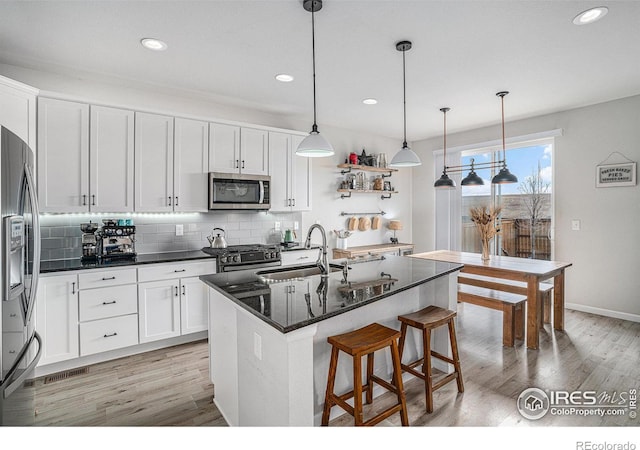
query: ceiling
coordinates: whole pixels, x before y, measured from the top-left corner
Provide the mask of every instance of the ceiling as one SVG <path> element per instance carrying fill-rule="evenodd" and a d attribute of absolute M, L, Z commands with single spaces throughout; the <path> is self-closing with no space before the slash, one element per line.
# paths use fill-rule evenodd
<path fill-rule="evenodd" d="M 449 133 L 500 123 L 500 101 L 494 94 L 504 89 L 511 92 L 505 99 L 506 121 L 549 113 L 640 94 L 640 59 L 637 46 L 640 41 L 640 1 L 491 1 L 325 0 L 322 10 L 316 13 L 316 69 L 318 125 L 332 125 L 401 139 L 403 131 L 402 53 L 395 50 L 396 41 L 411 40 L 414 47 L 406 53 L 407 137 L 409 141 L 442 135 L 442 106 L 450 107 L 446 125 Z M 216 101 L 299 118 L 312 124 L 311 14 L 303 9 L 302 0 L 126 1 L 5 1 L 0 1 L 0 62 L 69 75 L 80 74 L 176 92 L 201 96 Z M 590 25 L 575 26 L 571 19 L 582 10 L 605 4 L 610 10 L 603 19 Z M 169 45 L 165 52 L 146 51 L 138 42 L 146 36 L 164 40 Z M 292 83 L 277 82 L 273 75 L 284 72 L 296 77 Z M 368 107 L 360 101 L 371 96 L 377 99 L 379 104 Z"/>

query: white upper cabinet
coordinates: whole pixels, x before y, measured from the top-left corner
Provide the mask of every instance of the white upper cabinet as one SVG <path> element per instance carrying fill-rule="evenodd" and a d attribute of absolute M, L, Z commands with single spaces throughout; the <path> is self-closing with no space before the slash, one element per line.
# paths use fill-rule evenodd
<path fill-rule="evenodd" d="M 256 175 L 268 175 L 269 167 L 268 132 L 263 130 L 247 128 L 241 128 L 240 150 L 240 173 Z"/>
<path fill-rule="evenodd" d="M 280 132 L 269 132 L 269 174 L 271 178 L 271 211 L 277 212 L 302 211 L 311 210 L 311 158 L 296 156 L 295 152 L 297 147 L 304 137 Z"/>
<path fill-rule="evenodd" d="M 36 97 L 39 90 L 5 77 L 0 76 L 0 111 L 0 124 L 13 132 L 29 145 L 35 153 L 36 148 Z"/>
<path fill-rule="evenodd" d="M 38 155 L 37 159 L 38 193 L 41 212 L 89 212 L 89 105 L 79 103 L 41 97 L 38 101 Z"/>
<path fill-rule="evenodd" d="M 174 173 L 173 177 L 174 211 L 187 212 L 206 212 L 208 208 L 208 192 L 207 185 L 209 154 L 209 126 L 207 122 L 176 118 L 175 123 L 174 144 Z"/>
<path fill-rule="evenodd" d="M 146 113 L 135 112 L 135 210 L 139 212 L 172 212 L 174 203 L 173 186 L 173 153 L 174 136 L 173 117 Z"/>
<path fill-rule="evenodd" d="M 131 111 L 91 105 L 90 110 L 89 185 L 89 211 L 94 212 L 134 212 L 134 112 Z"/>
<path fill-rule="evenodd" d="M 267 175 L 269 162 L 268 139 L 268 132 L 264 130 L 214 123 L 210 123 L 209 130 L 209 172 L 238 173 L 260 175 Z"/>
<path fill-rule="evenodd" d="M 38 192 L 42 212 L 133 212 L 134 117 L 132 111 L 103 107 L 68 101 L 41 97 L 38 101 Z"/>
<path fill-rule="evenodd" d="M 226 124 L 210 123 L 209 126 L 209 172 L 239 173 L 240 149 L 240 127 Z"/>

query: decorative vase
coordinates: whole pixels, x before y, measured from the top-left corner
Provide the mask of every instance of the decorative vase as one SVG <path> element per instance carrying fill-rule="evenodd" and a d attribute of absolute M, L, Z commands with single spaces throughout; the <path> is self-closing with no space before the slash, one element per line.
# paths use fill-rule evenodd
<path fill-rule="evenodd" d="M 490 259 L 489 246 L 489 239 L 483 237 L 481 240 L 482 240 L 482 253 L 481 257 L 482 261 L 487 261 Z"/>

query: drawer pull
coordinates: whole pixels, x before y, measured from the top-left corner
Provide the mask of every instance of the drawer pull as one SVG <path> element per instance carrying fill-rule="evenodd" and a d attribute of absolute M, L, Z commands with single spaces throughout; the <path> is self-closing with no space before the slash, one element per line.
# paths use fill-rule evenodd
<path fill-rule="evenodd" d="M 117 332 L 113 332 L 115 333 L 109 334 L 110 335 L 105 334 L 104 337 L 105 338 L 116 336 L 117 336 Z"/>
<path fill-rule="evenodd" d="M 111 300 L 113 301 L 106 302 L 102 302 L 103 305 L 116 304 L 116 300 Z"/>
<path fill-rule="evenodd" d="M 114 280 L 117 278 L 114 276 L 110 277 L 103 277 L 102 280 L 105 281 L 110 280 Z"/>
<path fill-rule="evenodd" d="M 14 350 L 9 350 L 9 354 L 14 354 L 17 352 Z"/>
<path fill-rule="evenodd" d="M 303 257 L 299 257 L 298 260 L 307 259 L 309 259 L 309 256 L 301 256 Z"/>
<path fill-rule="evenodd" d="M 17 314 L 13 313 L 12 313 L 8 316 L 12 318 L 18 317 L 17 316 Z"/>
<path fill-rule="evenodd" d="M 178 270 L 174 270 L 175 273 L 184 272 L 187 270 L 185 269 L 182 269 Z"/>

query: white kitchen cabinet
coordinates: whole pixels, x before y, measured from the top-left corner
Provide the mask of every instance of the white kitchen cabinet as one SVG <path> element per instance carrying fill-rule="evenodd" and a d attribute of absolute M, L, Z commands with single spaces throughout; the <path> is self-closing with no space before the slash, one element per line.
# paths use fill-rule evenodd
<path fill-rule="evenodd" d="M 132 111 L 97 106 L 57 99 L 40 97 L 38 101 L 38 193 L 42 212 L 132 212 L 134 207 L 133 187 L 134 165 L 134 117 Z"/>
<path fill-rule="evenodd" d="M 180 118 L 176 118 L 174 125 L 174 171 L 173 178 L 174 212 L 208 212 L 208 188 L 207 190 L 209 155 L 209 124 L 205 122 Z"/>
<path fill-rule="evenodd" d="M 240 126 L 215 123 L 209 123 L 209 172 L 235 173 L 239 173 L 240 149 Z"/>
<path fill-rule="evenodd" d="M 269 174 L 271 178 L 271 211 L 276 212 L 306 211 L 311 209 L 311 158 L 302 157 L 295 154 L 297 147 L 304 137 L 280 132 L 269 132 Z"/>
<path fill-rule="evenodd" d="M 210 260 L 195 262 L 185 262 L 161 264 L 138 268 L 138 286 L 140 343 L 202 331 L 208 329 L 208 290 L 205 284 L 198 279 L 200 275 L 215 273 L 215 260 Z"/>
<path fill-rule="evenodd" d="M 38 142 L 37 163 L 39 204 L 41 212 L 88 212 L 89 201 L 89 105 L 80 103 L 40 97 L 38 101 Z"/>
<path fill-rule="evenodd" d="M 197 277 L 185 278 L 180 280 L 181 290 L 181 334 L 183 335 L 200 331 L 206 331 L 208 328 L 208 314 L 209 292 L 209 287 Z"/>
<path fill-rule="evenodd" d="M 10 130 L 17 135 L 35 151 L 36 149 L 36 98 L 39 90 L 5 77 L 0 76 L 0 111 L 0 124 Z"/>
<path fill-rule="evenodd" d="M 138 308 L 139 330 L 139 342 L 142 343 L 179 336 L 180 334 L 180 288 L 178 280 L 166 280 L 141 283 L 138 284 Z"/>
<path fill-rule="evenodd" d="M 78 315 L 78 288 L 77 275 L 57 275 L 40 278 L 37 295 L 36 314 L 36 329 L 43 339 L 43 349 L 39 365 L 44 365 L 76 358 L 79 356 Z"/>
<path fill-rule="evenodd" d="M 135 112 L 135 211 L 140 212 L 172 212 L 174 203 L 173 188 L 173 160 L 174 134 L 173 117 L 147 113 Z"/>
<path fill-rule="evenodd" d="M 89 212 L 134 212 L 134 111 L 91 105 L 90 110 L 89 178 Z"/>
<path fill-rule="evenodd" d="M 209 172 L 234 173 L 261 175 L 267 175 L 269 170 L 268 132 L 264 130 L 214 123 L 209 123 Z"/>

